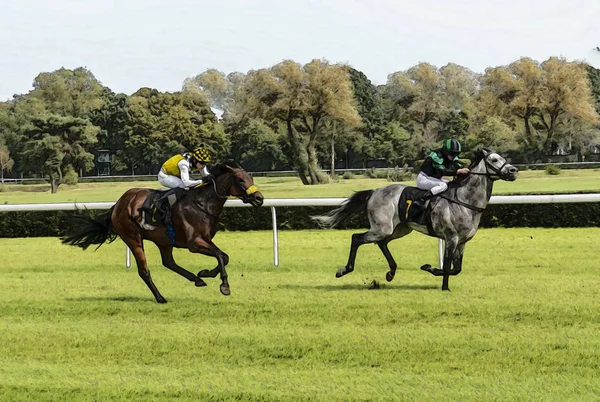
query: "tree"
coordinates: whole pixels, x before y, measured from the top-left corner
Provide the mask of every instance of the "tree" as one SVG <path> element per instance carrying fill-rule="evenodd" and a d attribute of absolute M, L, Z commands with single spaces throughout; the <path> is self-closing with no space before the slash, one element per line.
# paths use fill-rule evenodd
<path fill-rule="evenodd" d="M 591 124 L 597 123 L 598 119 L 591 91 L 589 78 L 583 65 L 575 62 L 568 62 L 563 58 L 552 57 L 542 63 L 541 67 L 544 73 L 544 82 L 542 86 L 542 102 L 540 107 L 537 111 L 537 115 L 546 131 L 546 135 L 543 146 L 544 150 L 549 153 L 555 150 L 559 141 L 556 137 L 557 129 L 561 122 L 561 117 L 566 114 Z"/>
<path fill-rule="evenodd" d="M 14 164 L 14 160 L 10 157 L 10 153 L 8 149 L 5 145 L 0 145 L 0 174 L 1 182 L 4 183 L 4 172 L 10 172 L 12 169 Z"/>
<path fill-rule="evenodd" d="M 228 94 L 229 84 L 224 73 L 214 69 L 209 69 L 204 72 L 195 76 L 196 77 L 184 79 L 183 91 L 190 91 L 203 93 L 205 95 L 211 106 L 223 110 L 225 100 Z"/>
<path fill-rule="evenodd" d="M 124 142 L 124 150 L 119 155 L 131 166 L 132 170 L 141 165 L 150 171 L 157 171 L 163 161 L 174 153 L 201 145 L 207 147 L 217 158 L 228 155 L 230 143 L 228 138 L 224 135 L 223 127 L 217 123 L 216 118 L 203 95 L 198 92 L 189 91 L 170 93 L 161 93 L 155 89 L 143 88 L 132 95 L 128 109 L 127 138 Z"/>
<path fill-rule="evenodd" d="M 86 150 L 96 143 L 98 128 L 92 125 L 88 120 L 72 117 L 66 117 L 55 115 L 34 118 L 22 128 L 21 139 L 23 146 L 23 154 L 27 168 L 32 172 L 40 172 L 48 175 L 51 183 L 51 190 L 54 194 L 62 182 L 64 173 L 69 169 L 84 170 L 90 169 L 93 165 L 94 156 Z"/>
<path fill-rule="evenodd" d="M 291 166 L 298 171 L 299 176 L 304 184 L 319 184 L 317 142 L 326 138 L 325 126 L 334 120 L 349 126 L 359 126 L 360 118 L 355 108 L 352 89 L 347 73 L 342 67 L 318 60 L 314 60 L 303 67 L 291 61 L 285 61 L 271 68 L 249 72 L 241 88 L 243 95 L 236 104 L 235 115 L 248 118 L 260 118 L 275 125 L 281 124 L 285 135 L 284 151 Z"/>
<path fill-rule="evenodd" d="M 281 136 L 278 130 L 278 126 L 274 129 L 260 119 L 251 119 L 242 129 L 235 131 L 232 137 L 231 157 L 240 163 L 248 170 L 271 170 L 282 169 L 285 165 L 285 157 L 280 144 Z"/>
<path fill-rule="evenodd" d="M 105 89 L 89 70 L 81 67 L 72 70 L 62 68 L 53 72 L 49 72 L 40 73 L 34 80 L 33 85 L 33 89 L 27 96 L 30 98 L 40 100 L 43 104 L 46 111 L 63 116 L 71 116 L 79 118 L 87 118 L 89 114 L 93 111 L 101 108 L 103 104 L 103 96 Z"/>

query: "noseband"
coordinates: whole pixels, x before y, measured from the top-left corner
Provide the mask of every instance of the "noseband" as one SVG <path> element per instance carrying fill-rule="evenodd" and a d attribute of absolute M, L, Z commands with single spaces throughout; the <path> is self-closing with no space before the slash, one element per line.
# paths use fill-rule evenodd
<path fill-rule="evenodd" d="M 235 181 L 235 175 L 232 170 L 232 174 L 230 176 L 231 181 L 231 185 L 235 186 L 243 195 L 237 197 L 241 198 L 245 202 L 249 201 L 249 196 L 259 191 L 258 187 L 255 184 L 245 189 L 242 186 L 236 179 Z M 216 180 L 213 180 L 213 187 L 216 194 L 219 198 L 226 199 L 229 197 L 220 195 L 217 189 L 216 184 Z"/>
<path fill-rule="evenodd" d="M 469 172 L 469 174 L 474 175 L 480 175 L 488 177 L 492 180 L 496 180 L 500 179 L 507 178 L 506 174 L 502 173 L 502 169 L 509 163 L 505 160 L 504 164 L 498 168 L 488 162 L 489 153 L 483 158 L 486 168 L 486 173 Z M 491 174 L 489 170 L 493 170 Z"/>

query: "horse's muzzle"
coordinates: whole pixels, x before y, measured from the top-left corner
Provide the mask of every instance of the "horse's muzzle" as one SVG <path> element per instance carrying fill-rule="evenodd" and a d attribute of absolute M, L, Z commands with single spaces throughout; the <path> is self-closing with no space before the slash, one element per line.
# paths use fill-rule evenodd
<path fill-rule="evenodd" d="M 510 165 L 502 175 L 502 179 L 508 181 L 514 181 L 517 179 L 519 170 L 515 167 Z"/>
<path fill-rule="evenodd" d="M 263 195 L 259 192 L 255 192 L 255 193 L 246 196 L 243 200 L 244 203 L 249 203 L 255 207 L 259 207 L 263 205 L 264 199 Z"/>

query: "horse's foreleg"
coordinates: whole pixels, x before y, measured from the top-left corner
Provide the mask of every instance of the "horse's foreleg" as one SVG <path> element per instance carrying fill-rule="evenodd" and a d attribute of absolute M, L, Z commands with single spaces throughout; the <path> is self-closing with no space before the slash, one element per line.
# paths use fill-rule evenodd
<path fill-rule="evenodd" d="M 450 275 L 458 275 L 462 270 L 462 265 L 463 257 L 464 253 L 465 243 L 461 243 L 457 248 L 454 255 L 453 262 L 453 267 L 450 273 Z"/>
<path fill-rule="evenodd" d="M 197 276 L 183 268 L 177 265 L 173 257 L 173 247 L 169 246 L 159 246 L 160 252 L 161 252 L 162 262 L 165 267 L 177 273 L 192 282 L 198 287 L 207 286 L 206 282 Z"/>
<path fill-rule="evenodd" d="M 442 269 L 443 273 L 442 290 L 445 291 L 450 291 L 448 283 L 451 272 L 452 264 L 457 248 L 458 239 L 454 238 L 446 239 L 446 245 L 444 254 L 443 265 Z"/>
<path fill-rule="evenodd" d="M 199 277 L 203 277 L 211 275 L 214 273 L 219 273 L 222 281 L 220 288 L 221 293 L 226 296 L 230 295 L 230 289 L 225 268 L 226 263 L 229 259 L 227 255 L 220 250 L 215 244 L 198 237 L 192 243 L 189 247 L 189 251 L 199 253 L 205 255 L 212 256 L 217 259 L 218 264 L 216 268 L 211 271 L 200 271 L 198 274 Z"/>
<path fill-rule="evenodd" d="M 198 274 L 199 277 L 209 277 L 214 278 L 221 272 L 221 268 L 218 264 L 214 269 L 210 270 L 201 270 Z M 227 254 L 223 252 L 222 251 L 223 262 L 223 266 L 227 266 L 229 262 L 229 258 Z"/>

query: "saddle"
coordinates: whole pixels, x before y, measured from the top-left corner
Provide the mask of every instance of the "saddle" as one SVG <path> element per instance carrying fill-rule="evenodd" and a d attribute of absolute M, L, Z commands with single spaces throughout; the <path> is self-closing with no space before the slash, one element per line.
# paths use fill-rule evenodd
<path fill-rule="evenodd" d="M 433 233 L 431 222 L 431 201 L 437 197 L 434 197 L 426 202 L 424 210 L 416 207 L 412 208 L 414 200 L 422 197 L 428 190 L 422 190 L 416 187 L 406 187 L 402 192 L 399 200 L 398 209 L 400 220 L 404 223 L 413 223 L 427 227 L 429 233 Z"/>
<path fill-rule="evenodd" d="M 172 225 L 171 216 L 172 206 L 187 194 L 187 190 L 183 188 L 173 188 L 175 189 L 163 190 L 152 190 L 144 202 L 144 203 L 140 209 L 140 214 L 145 225 L 150 225 L 156 227 L 166 226 L 169 229 Z"/>

